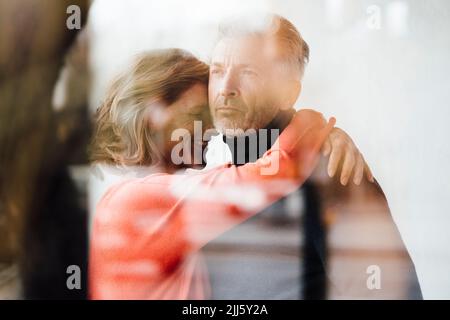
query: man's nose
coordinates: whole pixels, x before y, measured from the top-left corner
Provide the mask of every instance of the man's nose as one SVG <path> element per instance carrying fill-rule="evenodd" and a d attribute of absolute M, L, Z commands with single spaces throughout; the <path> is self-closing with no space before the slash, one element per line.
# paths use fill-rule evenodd
<path fill-rule="evenodd" d="M 220 92 L 221 96 L 226 97 L 234 97 L 238 96 L 239 92 L 236 80 L 231 72 L 227 72 L 224 77 L 222 82 L 222 86 Z"/>

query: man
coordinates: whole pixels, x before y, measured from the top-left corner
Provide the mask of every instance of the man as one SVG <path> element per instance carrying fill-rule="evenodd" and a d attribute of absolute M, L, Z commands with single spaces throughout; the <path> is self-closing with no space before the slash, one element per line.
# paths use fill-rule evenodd
<path fill-rule="evenodd" d="M 275 129 L 284 130 L 295 112 L 294 105 L 301 92 L 303 72 L 309 57 L 309 47 L 289 20 L 273 15 L 263 23 L 235 22 L 232 26 L 221 29 L 220 38 L 212 52 L 209 88 L 210 107 L 215 127 L 222 134 L 221 139 L 228 144 L 229 151 L 218 145 L 211 145 L 206 157 L 208 166 L 219 164 L 214 157 L 232 161 L 237 165 L 252 161 L 260 156 L 266 149 L 259 146 L 262 139 L 269 144 L 273 142 L 270 130 L 263 137 L 258 129 Z M 280 271 L 275 267 L 251 271 L 261 273 L 251 288 L 233 275 L 228 275 L 227 281 L 230 286 L 240 290 L 238 297 L 233 291 L 216 294 L 214 298 L 266 298 L 270 299 L 285 298 L 325 298 L 327 282 L 325 275 L 327 271 L 325 231 L 321 221 L 317 192 L 310 182 L 304 191 L 309 202 L 310 209 L 304 219 L 305 227 L 305 241 L 303 251 L 303 260 L 309 263 L 303 264 L 303 284 L 286 278 L 285 274 L 292 274 L 292 270 Z M 334 176 L 342 163 L 340 182 L 344 187 L 352 179 L 356 185 L 360 185 L 365 171 L 369 181 L 373 181 L 372 175 L 366 163 L 349 136 L 339 129 L 334 129 L 323 149 L 324 156 L 330 155 L 327 171 L 330 177 Z M 405 249 L 408 262 L 407 271 L 412 274 L 413 282 L 418 286 L 414 268 Z M 393 233 L 398 243 L 402 242 L 394 227 Z M 258 142 L 255 147 L 250 143 L 256 139 Z M 233 268 L 236 262 L 231 262 L 229 268 Z M 227 152 L 229 159 L 222 154 Z M 264 263 L 271 259 L 267 257 Z M 284 295 L 279 293 L 284 289 Z M 413 297 L 420 297 L 420 293 Z"/>

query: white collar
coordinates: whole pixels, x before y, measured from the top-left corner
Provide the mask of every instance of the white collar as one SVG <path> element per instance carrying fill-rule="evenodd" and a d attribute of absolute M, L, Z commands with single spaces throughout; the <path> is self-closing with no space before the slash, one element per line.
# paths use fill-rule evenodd
<path fill-rule="evenodd" d="M 205 156 L 207 164 L 204 169 L 206 170 L 232 162 L 232 155 L 230 150 L 227 144 L 223 140 L 223 134 L 218 134 L 220 135 L 213 136 L 208 143 L 208 148 Z"/>

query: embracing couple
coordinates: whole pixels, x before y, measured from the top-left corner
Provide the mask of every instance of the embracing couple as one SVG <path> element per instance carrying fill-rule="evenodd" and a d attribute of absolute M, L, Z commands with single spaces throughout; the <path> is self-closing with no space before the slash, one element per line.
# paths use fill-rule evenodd
<path fill-rule="evenodd" d="M 209 66 L 182 49 L 155 50 L 141 54 L 125 72 L 114 81 L 97 113 L 95 134 L 92 146 L 92 158 L 104 174 L 112 172 L 121 178 L 104 187 L 105 191 L 97 205 L 91 232 L 89 270 L 90 297 L 94 299 L 207 299 L 211 297 L 210 286 L 200 249 L 220 235 L 238 225 L 299 188 L 312 173 L 321 155 L 329 156 L 328 173 L 333 177 L 342 163 L 339 175 L 343 186 L 352 181 L 359 185 L 365 176 L 372 182 L 373 177 L 362 156 L 348 135 L 334 126 L 336 119 L 325 120 L 321 114 L 309 109 L 295 111 L 294 106 L 301 92 L 303 72 L 309 57 L 309 47 L 291 22 L 277 15 L 271 15 L 262 25 L 247 28 L 236 24 L 223 28 L 212 52 Z M 201 121 L 202 134 L 214 127 L 217 134 L 214 139 L 228 148 L 228 159 L 214 144 L 206 150 L 206 168 L 179 159 L 192 158 L 195 153 L 203 154 L 208 142 L 194 139 L 196 121 Z M 178 141 L 172 134 L 181 128 L 188 148 L 177 149 Z"/>

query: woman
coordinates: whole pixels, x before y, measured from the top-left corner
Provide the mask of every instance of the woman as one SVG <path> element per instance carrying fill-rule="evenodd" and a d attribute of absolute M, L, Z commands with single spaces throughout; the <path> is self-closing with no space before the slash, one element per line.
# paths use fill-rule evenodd
<path fill-rule="evenodd" d="M 217 236 L 245 220 L 296 189 L 310 174 L 316 163 L 320 149 L 335 123 L 334 118 L 327 124 L 321 115 L 311 110 L 299 111 L 272 148 L 256 162 L 237 167 L 229 164 L 208 170 L 193 170 L 180 174 L 175 174 L 180 168 L 190 166 L 174 160 L 174 147 L 178 144 L 171 139 L 173 131 L 182 129 L 186 136 L 194 137 L 194 121 L 202 121 L 202 130 L 207 130 L 211 125 L 207 102 L 208 66 L 186 52 L 176 49 L 148 52 L 140 56 L 130 69 L 115 81 L 98 113 L 97 126 L 92 154 L 95 162 L 128 169 L 138 167 L 146 168 L 144 177 L 127 179 L 110 187 L 97 205 L 92 231 L 90 254 L 90 294 L 92 299 L 204 299 L 209 297 L 209 287 L 199 249 Z M 195 148 L 203 148 L 205 144 L 191 143 L 190 152 L 195 153 Z M 273 163 L 278 170 L 271 170 Z"/>

